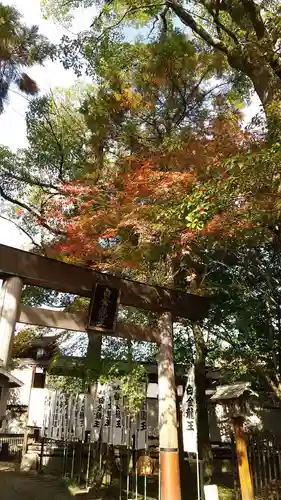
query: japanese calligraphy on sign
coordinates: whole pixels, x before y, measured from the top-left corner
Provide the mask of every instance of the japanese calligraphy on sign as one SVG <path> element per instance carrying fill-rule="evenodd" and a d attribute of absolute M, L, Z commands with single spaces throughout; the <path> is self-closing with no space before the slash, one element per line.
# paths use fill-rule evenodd
<path fill-rule="evenodd" d="M 145 449 L 148 434 L 147 415 L 147 407 L 146 400 L 143 404 L 137 419 L 136 437 L 136 441 L 137 449 Z"/>
<path fill-rule="evenodd" d="M 113 331 L 115 328 L 117 312 L 119 303 L 120 293 L 119 289 L 111 287 L 106 285 L 96 284 L 93 296 L 90 304 L 89 315 L 88 330 L 109 331 Z"/>
<path fill-rule="evenodd" d="M 91 430 L 91 438 L 94 442 L 98 441 L 103 423 L 104 416 L 105 400 L 105 389 L 107 389 L 98 383 L 97 393 L 96 397 L 93 403 L 92 413 Z"/>
<path fill-rule="evenodd" d="M 182 423 L 183 433 L 184 451 L 192 453 L 197 453 L 197 440 L 196 417 L 196 393 L 195 384 L 194 367 L 191 367 L 188 374 L 185 390 L 183 397 L 182 404 Z"/>

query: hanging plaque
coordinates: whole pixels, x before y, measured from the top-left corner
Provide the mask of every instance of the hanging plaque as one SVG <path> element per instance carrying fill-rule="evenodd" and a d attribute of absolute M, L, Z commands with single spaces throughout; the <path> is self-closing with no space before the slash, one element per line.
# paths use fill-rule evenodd
<path fill-rule="evenodd" d="M 88 330 L 109 331 L 114 331 L 115 329 L 118 307 L 120 299 L 120 290 L 109 286 L 100 284 L 96 284 L 90 305 L 89 312 Z"/>

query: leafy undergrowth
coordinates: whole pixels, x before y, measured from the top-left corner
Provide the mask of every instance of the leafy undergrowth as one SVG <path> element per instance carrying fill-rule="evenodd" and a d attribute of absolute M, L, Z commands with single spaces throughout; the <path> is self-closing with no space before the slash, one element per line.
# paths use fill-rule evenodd
<path fill-rule="evenodd" d="M 219 486 L 218 488 L 219 496 L 219 500 L 234 500 L 235 496 L 234 494 L 234 490 L 230 488 L 227 488 Z"/>

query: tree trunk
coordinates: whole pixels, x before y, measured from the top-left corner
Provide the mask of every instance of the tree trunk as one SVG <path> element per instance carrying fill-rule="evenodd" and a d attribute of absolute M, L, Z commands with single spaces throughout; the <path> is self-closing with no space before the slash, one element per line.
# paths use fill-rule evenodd
<path fill-rule="evenodd" d="M 249 55 L 242 56 L 233 52 L 228 55 L 228 61 L 231 67 L 245 74 L 252 82 L 256 92 L 261 100 L 265 113 L 266 113 L 266 107 L 271 104 L 275 100 L 281 100 L 281 80 L 274 72 L 265 59 L 257 52 L 255 54 L 256 58 L 255 59 Z"/>
<path fill-rule="evenodd" d="M 197 419 L 198 441 L 198 448 L 199 458 L 204 461 L 204 468 L 205 482 L 210 482 L 213 471 L 213 458 L 210 441 L 209 432 L 209 427 L 208 410 L 206 394 L 206 375 L 205 352 L 205 343 L 202 331 L 200 325 L 194 323 L 193 328 L 196 349 L 195 360 L 195 373 L 196 395 Z"/>
<path fill-rule="evenodd" d="M 268 109 L 269 105 L 276 101 L 281 101 L 281 89 L 280 66 L 278 62 L 274 63 L 271 56 L 274 52 L 274 41 L 269 39 L 263 39 L 262 45 L 246 43 L 238 44 L 234 47 L 225 44 L 223 40 L 217 40 L 213 39 L 209 32 L 203 28 L 181 3 L 173 0 L 169 0 L 167 3 L 177 17 L 206 43 L 216 51 L 223 53 L 227 57 L 230 67 L 241 72 L 251 80 L 263 106 L 267 118 L 269 129 L 271 128 L 270 123 L 272 120 L 272 110 Z M 273 120 L 277 120 L 277 112 L 276 112 Z M 229 12 L 230 16 L 233 16 L 233 12 Z M 235 22 L 240 23 L 236 17 Z M 198 2 L 202 5 L 206 2 Z M 263 38 L 265 33 L 260 37 Z M 228 7 L 224 10 L 228 11 Z"/>
<path fill-rule="evenodd" d="M 95 397 L 97 388 L 96 382 L 101 373 L 101 353 L 102 339 L 102 335 L 94 333 L 88 333 L 88 346 L 85 361 L 85 377 L 89 385 L 89 390 L 92 397 Z"/>
<path fill-rule="evenodd" d="M 264 70 L 263 72 L 259 71 L 255 71 L 252 75 L 252 82 L 264 108 L 265 113 L 267 113 L 267 107 L 275 101 L 275 100 L 280 101 L 281 97 L 281 82 L 279 78 L 278 78 L 268 70 Z"/>
<path fill-rule="evenodd" d="M 271 69 L 265 65 L 258 68 L 250 69 L 247 75 L 252 81 L 255 89 L 261 101 L 263 108 L 266 117 L 269 143 L 273 143 L 280 134 L 280 128 L 281 122 L 280 113 L 281 91 L 281 80 L 274 73 Z"/>

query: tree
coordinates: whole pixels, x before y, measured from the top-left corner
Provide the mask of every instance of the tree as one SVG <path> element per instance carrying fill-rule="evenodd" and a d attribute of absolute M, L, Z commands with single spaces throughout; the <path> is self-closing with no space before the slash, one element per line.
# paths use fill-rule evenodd
<path fill-rule="evenodd" d="M 46 38 L 39 34 L 38 27 L 34 26 L 29 28 L 22 23 L 20 14 L 15 8 L 4 5 L 0 2 L 0 23 L 1 27 L 0 34 L 0 114 L 4 109 L 4 103 L 8 96 L 9 90 L 13 84 L 23 93 L 33 96 L 37 94 L 39 89 L 35 81 L 29 77 L 24 68 L 33 66 L 35 64 L 42 64 L 47 57 L 53 57 L 55 53 L 54 46 L 48 42 Z"/>
<path fill-rule="evenodd" d="M 99 79 L 99 86 L 74 89 L 69 93 L 58 90 L 53 96 L 40 98 L 31 104 L 27 117 L 27 130 L 30 147 L 14 155 L 6 150 L 2 149 L 2 198 L 15 204 L 17 210 L 7 213 L 5 217 L 15 216 L 13 221 L 29 233 L 33 239 L 38 228 L 32 221 L 40 222 L 41 226 L 56 234 L 58 230 L 54 223 L 48 225 L 44 214 L 48 212 L 48 202 L 58 195 L 64 195 L 66 203 L 70 194 L 63 187 L 64 181 L 74 180 L 85 175 L 91 176 L 93 184 L 105 180 L 105 170 L 112 172 L 117 161 L 133 152 L 143 155 L 155 150 L 162 144 L 169 148 L 178 145 L 193 130 L 202 128 L 212 105 L 212 101 L 221 92 L 228 94 L 234 82 L 231 74 L 217 85 L 212 83 L 212 76 L 220 70 L 220 63 L 206 52 L 198 52 L 193 43 L 188 41 L 180 34 L 172 30 L 149 45 L 142 43 L 125 43 L 105 44 L 96 57 L 97 74 Z M 132 71 L 124 73 L 124 64 L 130 60 Z"/>
<path fill-rule="evenodd" d="M 225 181 L 225 194 L 229 192 L 230 184 L 234 186 L 236 181 L 240 196 L 237 205 L 233 205 L 233 198 L 229 193 L 227 203 L 223 204 L 223 196 L 221 197 L 222 207 L 226 208 L 219 217 L 203 230 L 201 244 L 206 245 L 207 235 L 212 231 L 213 244 L 212 257 L 215 271 L 209 276 L 213 289 L 218 294 L 214 310 L 214 317 L 210 319 L 214 333 L 222 334 L 226 343 L 224 358 L 235 374 L 241 377 L 250 377 L 257 386 L 273 390 L 280 399 L 280 395 L 280 247 L 280 220 L 278 168 L 278 161 L 275 155 L 269 156 L 272 173 L 272 178 L 269 169 L 265 172 L 267 155 L 262 146 L 260 155 L 255 150 L 253 158 L 248 156 L 248 175 L 244 175 L 241 184 L 241 169 L 245 168 L 245 163 L 241 162 L 230 170 Z M 232 187 L 233 196 L 236 190 Z M 218 190 L 222 187 L 218 182 Z M 250 192 L 255 195 L 249 196 Z M 252 178 L 250 182 L 250 171 Z"/>
<path fill-rule="evenodd" d="M 125 259 L 127 259 L 127 269 L 130 274 L 136 267 L 138 273 L 150 274 L 150 280 L 155 283 L 160 283 L 162 278 L 159 262 L 172 252 L 183 252 L 180 260 L 189 258 L 187 250 L 188 244 L 197 234 L 207 230 L 220 208 L 214 196 L 214 186 L 225 169 L 223 161 L 232 154 L 238 153 L 246 136 L 240 128 L 237 116 L 224 120 L 219 118 L 210 123 L 201 136 L 197 133 L 178 149 L 168 149 L 164 144 L 163 149 L 151 155 L 149 159 L 134 154 L 121 161 L 121 170 L 117 169 L 108 182 L 92 186 L 90 181 L 85 178 L 70 185 L 75 208 L 70 220 L 64 209 L 63 200 L 59 199 L 58 203 L 63 217 L 62 226 L 67 233 L 67 239 L 58 243 L 61 251 L 70 257 L 84 261 L 94 258 L 93 264 L 107 269 L 110 264 L 116 271 L 120 258 L 120 269 L 126 270 Z M 153 265 L 154 261 L 160 274 L 153 276 Z M 81 192 L 84 188 L 85 198 L 81 201 Z M 180 264 L 175 261 L 176 267 Z"/>
<path fill-rule="evenodd" d="M 92 24 L 93 32 L 90 37 L 96 37 L 97 44 L 110 30 L 117 30 L 125 26 L 133 26 L 137 23 L 142 25 L 156 27 L 158 22 L 166 26 L 170 22 L 181 25 L 191 31 L 197 40 L 227 62 L 229 66 L 240 75 L 241 83 L 245 78 L 250 82 L 260 98 L 268 117 L 272 116 L 271 104 L 280 100 L 281 63 L 280 58 L 280 14 L 279 3 L 275 1 L 234 0 L 228 1 L 221 0 L 207 1 L 190 1 L 180 2 L 176 0 L 167 0 L 163 2 L 156 2 L 140 1 L 132 4 L 131 0 L 121 0 L 116 2 L 105 2 L 99 10 Z M 65 54 L 69 53 L 67 47 L 74 47 L 75 43 L 66 38 L 64 42 Z M 89 43 L 89 36 L 83 37 L 81 33 L 76 49 L 84 39 L 85 46 Z M 68 2 L 68 9 L 77 6 L 78 2 Z M 101 2 L 91 2 L 99 7 Z"/>
<path fill-rule="evenodd" d="M 65 2 L 65 0 L 41 0 L 41 6 L 44 18 L 48 18 L 50 17 L 56 22 L 62 23 L 65 26 L 69 26 L 73 18 L 73 10 L 80 7 L 83 8 L 91 7 L 95 0 L 72 0 Z"/>
<path fill-rule="evenodd" d="M 81 176 L 86 171 L 88 154 L 86 149 L 87 139 L 87 128 L 83 116 L 79 111 L 83 97 L 88 92 L 87 87 L 75 88 L 68 90 L 57 89 L 49 96 L 44 96 L 36 99 L 30 103 L 26 118 L 29 147 L 13 153 L 6 148 L 0 148 L 0 173 L 1 217 L 10 220 L 29 236 L 32 244 L 38 251 L 43 244 L 48 241 L 59 232 L 54 221 L 49 225 L 44 217 L 50 201 L 59 194 L 63 195 L 62 182 Z"/>
<path fill-rule="evenodd" d="M 275 99 L 279 100 L 280 94 L 281 61 L 278 54 L 280 14 L 278 2 L 258 2 L 253 0 L 239 1 L 200 1 L 201 12 L 197 15 L 194 4 L 186 7 L 176 1 L 172 0 L 167 2 L 167 6 L 180 20 L 213 49 L 225 55 L 230 66 L 247 76 L 251 81 L 264 106 L 272 103 Z"/>

